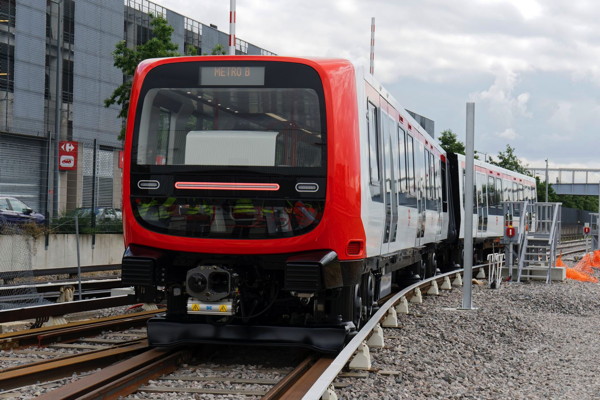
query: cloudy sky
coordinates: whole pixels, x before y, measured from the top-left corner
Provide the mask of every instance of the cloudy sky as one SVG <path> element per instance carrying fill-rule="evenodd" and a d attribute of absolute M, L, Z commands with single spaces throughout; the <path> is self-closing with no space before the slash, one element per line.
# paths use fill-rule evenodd
<path fill-rule="evenodd" d="M 371 16 L 376 18 L 376 36 L 375 75 L 402 105 L 435 121 L 436 134 L 450 128 L 464 143 L 466 102 L 475 102 L 475 149 L 495 157 L 508 144 L 516 149 L 516 153 L 529 167 L 543 167 L 547 158 L 551 167 L 573 167 L 600 168 L 600 8 L 596 0 L 378 0 L 237 0 L 237 37 L 281 55 L 342 57 L 361 62 L 368 68 Z M 158 4 L 206 24 L 216 24 L 224 33 L 229 31 L 229 0 L 152 0 Z"/>

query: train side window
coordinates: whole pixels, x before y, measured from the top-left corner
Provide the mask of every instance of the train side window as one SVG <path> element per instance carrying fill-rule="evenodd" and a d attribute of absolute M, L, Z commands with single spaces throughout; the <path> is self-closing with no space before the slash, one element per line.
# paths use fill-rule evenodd
<path fill-rule="evenodd" d="M 406 155 L 406 134 L 403 129 L 398 126 L 398 156 L 399 154 L 398 162 L 400 165 L 400 176 L 397 178 L 400 182 L 400 192 L 408 192 L 408 178 L 406 170 L 406 167 L 408 163 Z"/>
<path fill-rule="evenodd" d="M 446 164 L 445 159 L 440 158 L 440 167 L 441 187 L 442 209 L 443 212 L 447 212 L 448 210 L 447 185 L 446 181 L 447 177 Z"/>
<path fill-rule="evenodd" d="M 421 203 L 424 208 L 427 204 L 427 195 L 428 197 L 427 188 L 427 171 L 426 167 L 427 163 L 427 159 L 425 156 L 424 146 L 422 142 L 416 140 L 414 144 L 416 148 L 415 149 L 415 176 L 417 181 L 416 185 L 416 189 L 419 197 L 423 201 Z"/>
<path fill-rule="evenodd" d="M 522 184 L 519 184 L 519 201 L 521 201 L 525 200 L 524 195 L 524 188 Z"/>
<path fill-rule="evenodd" d="M 415 176 L 414 153 L 414 140 L 411 135 L 407 134 L 406 138 L 407 138 L 406 144 L 407 166 L 407 173 L 408 193 L 412 196 L 416 196 L 416 181 Z"/>
<path fill-rule="evenodd" d="M 495 186 L 496 192 L 496 199 L 497 205 L 500 205 L 503 201 L 503 197 L 502 199 L 503 194 L 502 179 L 500 178 L 496 178 L 496 184 L 495 182 L 496 188 Z"/>
<path fill-rule="evenodd" d="M 488 194 L 488 203 L 490 207 L 496 207 L 498 203 L 497 200 L 495 184 L 495 180 L 493 176 L 488 176 L 487 190 Z"/>
<path fill-rule="evenodd" d="M 377 109 L 375 105 L 370 102 L 368 104 L 368 130 L 369 152 L 370 180 L 371 184 L 377 184 L 380 182 L 379 159 L 379 136 L 377 116 Z"/>
<path fill-rule="evenodd" d="M 423 173 L 424 179 L 424 189 L 425 193 L 424 197 L 426 202 L 426 208 L 430 206 L 431 201 L 430 188 L 430 181 L 429 158 L 429 152 L 424 148 L 423 155 L 423 167 L 424 175 Z"/>
<path fill-rule="evenodd" d="M 482 208 L 487 206 L 486 198 L 485 185 L 485 176 L 481 173 L 476 173 L 475 181 L 476 189 L 476 198 L 474 198 L 475 203 L 478 207 Z"/>
<path fill-rule="evenodd" d="M 431 196 L 434 203 L 434 208 L 437 208 L 438 197 L 437 184 L 437 173 L 434 154 L 430 152 L 429 155 L 430 176 Z"/>

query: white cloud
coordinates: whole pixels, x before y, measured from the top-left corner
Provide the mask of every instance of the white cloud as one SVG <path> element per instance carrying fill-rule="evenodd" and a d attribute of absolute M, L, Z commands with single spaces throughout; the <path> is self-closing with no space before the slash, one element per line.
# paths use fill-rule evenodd
<path fill-rule="evenodd" d="M 534 0 L 509 0 L 510 3 L 518 9 L 518 10 L 525 19 L 528 20 L 539 17 L 542 13 L 542 8 L 538 2 Z"/>
<path fill-rule="evenodd" d="M 493 149 L 507 140 L 518 147 L 519 155 L 537 159 L 546 157 L 563 162 L 594 161 L 600 114 L 600 99 L 597 94 L 600 86 L 600 8 L 595 0 L 463 0 L 459 2 L 440 0 L 401 1 L 395 0 L 268 1 L 260 0 L 238 0 L 236 34 L 241 39 L 281 55 L 341 57 L 358 61 L 368 68 L 371 17 L 376 17 L 375 56 L 375 75 L 385 86 L 397 88 L 392 94 L 407 105 L 416 104 L 442 129 L 464 130 L 463 104 L 467 98 L 477 103 L 477 127 L 488 134 L 480 136 L 482 148 Z M 205 24 L 215 23 L 223 31 L 228 32 L 229 2 L 209 0 L 150 0 Z"/>
<path fill-rule="evenodd" d="M 573 105 L 569 102 L 565 101 L 559 101 L 555 106 L 553 111 L 548 121 L 555 126 L 560 130 L 563 131 L 566 129 L 570 129 L 573 123 L 573 117 L 572 113 L 573 109 Z"/>
<path fill-rule="evenodd" d="M 509 140 L 515 140 L 518 136 L 516 132 L 511 128 L 508 128 L 502 132 L 497 134 L 498 137 Z"/>
<path fill-rule="evenodd" d="M 483 103 L 487 108 L 490 114 L 495 116 L 500 121 L 504 121 L 504 123 L 512 124 L 517 117 L 531 117 L 532 113 L 528 109 L 528 103 L 530 99 L 530 94 L 526 92 L 514 95 L 515 87 L 518 81 L 518 74 L 512 71 L 501 69 L 497 71 L 494 83 L 486 90 L 469 95 L 472 101 Z"/>

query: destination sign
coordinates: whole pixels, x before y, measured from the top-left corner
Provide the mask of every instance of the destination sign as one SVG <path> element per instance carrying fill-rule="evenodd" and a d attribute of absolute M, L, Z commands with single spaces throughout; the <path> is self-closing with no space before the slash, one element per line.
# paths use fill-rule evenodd
<path fill-rule="evenodd" d="M 212 85 L 217 86 L 264 86 L 265 76 L 265 67 L 247 66 L 216 66 L 212 67 L 200 67 L 200 84 L 204 86 L 208 86 Z"/>

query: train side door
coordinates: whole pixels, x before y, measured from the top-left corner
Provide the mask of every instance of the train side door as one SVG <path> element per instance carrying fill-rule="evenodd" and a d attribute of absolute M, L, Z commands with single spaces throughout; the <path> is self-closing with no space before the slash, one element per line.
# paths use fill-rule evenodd
<path fill-rule="evenodd" d="M 475 174 L 476 178 L 476 187 L 478 224 L 478 232 L 486 232 L 488 223 L 487 183 L 487 179 L 485 175 L 478 172 Z"/>
<path fill-rule="evenodd" d="M 418 141 L 415 141 L 415 147 L 414 151 L 415 159 L 415 171 L 417 203 L 417 232 L 415 245 L 418 247 L 425 243 L 424 239 L 426 223 L 426 189 L 425 181 L 426 177 L 424 153 L 424 147 L 422 143 Z"/>
<path fill-rule="evenodd" d="M 394 142 L 395 122 L 388 115 L 380 111 L 380 115 L 382 138 L 382 144 L 383 180 L 382 178 L 383 186 L 382 191 L 384 195 L 385 213 L 386 211 L 384 233 L 381 251 L 384 254 L 390 252 L 390 244 L 396 241 L 398 221 L 398 207 L 396 174 L 394 166 L 398 161 L 395 156 L 394 151 L 399 146 Z"/>

